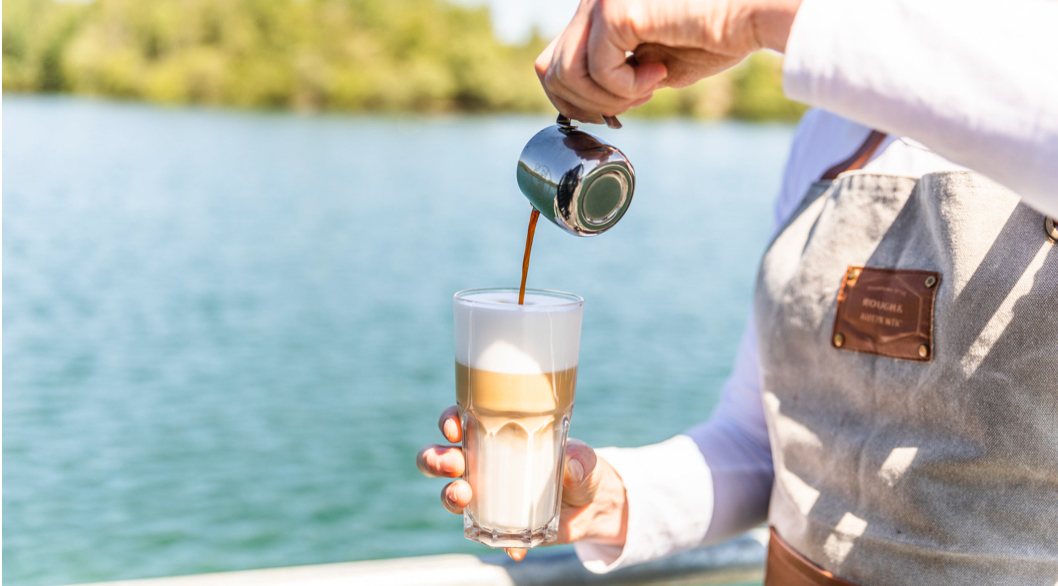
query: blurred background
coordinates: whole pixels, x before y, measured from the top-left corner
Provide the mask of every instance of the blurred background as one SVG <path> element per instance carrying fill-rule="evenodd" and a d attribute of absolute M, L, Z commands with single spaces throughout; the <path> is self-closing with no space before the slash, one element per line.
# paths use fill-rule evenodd
<path fill-rule="evenodd" d="M 173 104 L 199 104 L 303 111 L 417 112 L 428 113 L 544 112 L 550 108 L 531 67 L 535 56 L 572 15 L 575 0 L 494 0 L 490 2 L 423 0 L 109 0 L 90 1 L 10 0 L 3 3 L 3 90 L 29 92 L 63 92 Z M 793 120 L 802 110 L 781 96 L 779 58 L 761 53 L 734 70 L 680 92 L 664 91 L 636 113 L 645 116 L 687 116 L 704 119 Z"/>
<path fill-rule="evenodd" d="M 531 70 L 534 56 L 572 13 L 576 2 L 381 0 L 8 0 L 3 3 L 3 460 L 3 583 L 40 585 L 453 552 L 486 553 L 462 537 L 461 520 L 439 507 L 440 481 L 420 477 L 413 457 L 422 444 L 437 441 L 436 415 L 454 400 L 450 294 L 461 288 L 517 285 L 529 207 L 514 183 L 514 166 L 524 142 L 555 118 Z M 756 265 L 772 229 L 772 205 L 792 127 L 802 108 L 782 98 L 780 61 L 760 54 L 727 73 L 679 92 L 667 91 L 626 118 L 623 130 L 589 129 L 620 146 L 637 167 L 637 196 L 622 224 L 596 239 L 576 239 L 545 223 L 538 232 L 529 284 L 583 294 L 586 306 L 573 435 L 596 445 L 637 445 L 664 439 L 707 417 L 730 366 L 748 309 Z"/>

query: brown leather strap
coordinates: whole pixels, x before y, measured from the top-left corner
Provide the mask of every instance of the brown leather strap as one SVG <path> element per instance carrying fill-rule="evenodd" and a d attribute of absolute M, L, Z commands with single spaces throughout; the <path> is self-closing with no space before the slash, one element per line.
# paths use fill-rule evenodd
<path fill-rule="evenodd" d="M 780 538 L 775 529 L 771 528 L 768 550 L 764 586 L 856 586 L 851 583 L 818 566 L 796 551 Z"/>
<path fill-rule="evenodd" d="M 848 158 L 842 161 L 830 168 L 821 176 L 821 180 L 833 180 L 841 173 L 847 171 L 860 169 L 866 164 L 885 138 L 886 134 L 876 130 L 872 130 L 860 147 Z"/>

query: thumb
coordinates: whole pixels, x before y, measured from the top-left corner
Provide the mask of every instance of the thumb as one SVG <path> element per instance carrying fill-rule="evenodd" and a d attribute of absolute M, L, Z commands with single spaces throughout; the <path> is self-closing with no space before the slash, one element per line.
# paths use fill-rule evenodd
<path fill-rule="evenodd" d="M 563 485 L 563 502 L 569 506 L 580 507 L 589 504 L 594 498 L 598 483 L 598 477 L 596 470 L 598 460 L 595 451 L 584 442 L 571 438 L 567 443 L 565 454 Z"/>

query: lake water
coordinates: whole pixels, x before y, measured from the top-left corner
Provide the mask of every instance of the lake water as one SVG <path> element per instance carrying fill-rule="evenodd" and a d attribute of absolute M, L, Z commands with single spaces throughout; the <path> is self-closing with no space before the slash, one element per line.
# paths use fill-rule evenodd
<path fill-rule="evenodd" d="M 3 118 L 3 583 L 37 585 L 452 552 L 486 552 L 462 538 L 461 520 L 439 507 L 440 481 L 420 477 L 413 458 L 420 445 L 440 439 L 435 426 L 438 412 L 454 401 L 450 294 L 461 288 L 517 285 L 528 207 L 513 179 L 520 148 L 549 117 L 399 118 L 320 116 L 161 108 L 78 99 L 5 96 Z M 771 208 L 791 130 L 787 127 L 627 119 L 623 131 L 594 130 L 622 147 L 638 169 L 636 200 L 618 227 L 594 239 L 576 239 L 543 222 L 537 234 L 529 285 L 577 292 L 587 299 L 573 434 L 595 445 L 634 445 L 661 440 L 705 418 L 716 401 L 748 310 L 755 268 L 772 226 Z"/>

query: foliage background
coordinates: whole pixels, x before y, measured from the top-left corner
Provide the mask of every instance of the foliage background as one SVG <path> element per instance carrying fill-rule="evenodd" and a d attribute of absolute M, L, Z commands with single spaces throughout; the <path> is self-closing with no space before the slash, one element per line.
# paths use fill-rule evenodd
<path fill-rule="evenodd" d="M 504 45 L 494 35 L 487 9 L 433 0 L 98 0 L 91 2 L 57 2 L 53 0 L 8 0 L 3 3 L 3 87 L 5 91 L 73 93 L 174 104 L 195 104 L 318 111 L 419 112 L 532 112 L 550 109 L 532 70 L 532 61 L 545 42 L 538 34 L 522 45 Z M 707 119 L 729 117 L 754 120 L 795 119 L 804 108 L 785 99 L 781 90 L 781 65 L 777 56 L 758 54 L 732 70 L 681 91 L 664 90 L 636 113 L 647 116 L 681 115 Z"/>

